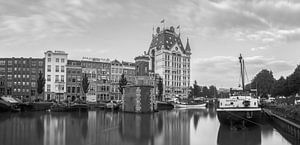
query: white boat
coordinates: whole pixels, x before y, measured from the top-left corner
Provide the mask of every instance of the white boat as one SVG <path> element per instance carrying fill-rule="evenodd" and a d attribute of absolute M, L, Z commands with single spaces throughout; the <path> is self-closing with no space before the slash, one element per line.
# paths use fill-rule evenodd
<path fill-rule="evenodd" d="M 206 107 L 206 103 L 202 103 L 200 104 L 174 104 L 174 107 L 177 108 L 201 108 Z"/>
<path fill-rule="evenodd" d="M 241 124 L 244 126 L 248 124 L 255 124 L 256 121 L 260 119 L 261 113 L 261 109 L 259 106 L 259 99 L 252 97 L 250 93 L 245 91 L 244 80 L 244 76 L 245 72 L 244 63 L 242 56 L 239 57 L 241 67 L 242 85 L 242 89 L 238 90 L 231 90 L 232 95 L 228 98 L 224 98 L 218 99 L 218 105 L 216 110 L 219 121 L 223 124 L 235 125 L 236 124 Z"/>

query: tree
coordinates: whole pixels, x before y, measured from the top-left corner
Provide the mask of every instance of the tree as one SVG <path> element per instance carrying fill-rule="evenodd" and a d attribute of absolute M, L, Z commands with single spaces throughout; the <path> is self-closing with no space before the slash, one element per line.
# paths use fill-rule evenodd
<path fill-rule="evenodd" d="M 204 97 L 208 97 L 209 95 L 209 90 L 207 86 L 203 86 L 202 89 L 202 93 Z"/>
<path fill-rule="evenodd" d="M 193 99 L 195 97 L 200 97 L 201 96 L 200 92 L 201 94 L 201 89 L 199 85 L 198 85 L 196 80 L 195 79 L 193 86 L 193 91 L 192 89 L 193 93 L 193 97 L 192 95 Z"/>
<path fill-rule="evenodd" d="M 272 91 L 272 96 L 285 96 L 289 95 L 288 87 L 287 84 L 287 80 L 282 76 L 277 80 L 275 81 Z"/>
<path fill-rule="evenodd" d="M 86 73 L 85 73 L 82 79 L 82 88 L 85 95 L 85 101 L 86 99 L 86 93 L 88 93 L 89 83 L 88 78 Z"/>
<path fill-rule="evenodd" d="M 194 95 L 194 90 L 192 86 L 189 87 L 189 91 L 188 98 L 191 99 L 192 99 Z"/>
<path fill-rule="evenodd" d="M 290 95 L 294 94 L 299 93 L 300 89 L 300 65 L 298 65 L 294 72 L 289 76 L 288 76 L 287 80 L 287 84 L 289 92 L 289 96 Z"/>
<path fill-rule="evenodd" d="M 38 95 L 42 94 L 44 90 L 45 81 L 45 77 L 44 79 L 42 72 L 40 70 L 39 75 L 37 82 L 37 91 Z"/>
<path fill-rule="evenodd" d="M 158 86 L 157 84 L 158 90 L 158 100 L 162 101 L 163 89 L 163 80 L 160 76 L 158 80 Z"/>
<path fill-rule="evenodd" d="M 212 86 L 209 86 L 209 95 L 207 96 L 212 97 L 216 97 L 217 93 L 217 89 L 214 85 L 210 85 Z"/>
<path fill-rule="evenodd" d="M 258 95 L 264 96 L 268 96 L 266 95 L 271 94 L 272 89 L 275 82 L 275 79 L 274 79 L 272 71 L 271 71 L 264 69 L 260 71 L 254 78 L 251 83 L 251 86 L 257 86 Z"/>
<path fill-rule="evenodd" d="M 122 74 L 120 79 L 119 82 L 119 88 L 118 88 L 121 94 L 123 94 L 124 85 L 125 87 L 127 84 L 127 80 L 124 74 Z"/>

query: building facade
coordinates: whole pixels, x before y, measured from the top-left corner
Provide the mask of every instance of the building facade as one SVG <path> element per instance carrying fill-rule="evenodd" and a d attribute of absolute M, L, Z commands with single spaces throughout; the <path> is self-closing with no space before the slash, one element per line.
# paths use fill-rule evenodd
<path fill-rule="evenodd" d="M 121 77 L 121 76 L 123 73 L 123 66 L 121 62 L 117 60 L 113 60 L 112 62 L 111 60 L 111 98 L 116 100 L 120 100 L 121 98 L 121 94 L 119 90 L 119 81 Z"/>
<path fill-rule="evenodd" d="M 82 70 L 81 61 L 77 60 L 67 60 L 67 64 L 66 69 L 67 70 L 66 77 L 66 84 L 67 92 L 66 90 L 67 99 L 70 101 L 74 101 L 77 99 L 83 99 L 82 96 L 82 88 L 81 84 L 82 80 Z"/>
<path fill-rule="evenodd" d="M 150 65 L 150 69 L 153 73 L 158 74 L 163 80 L 164 91 L 163 94 L 163 99 L 170 98 L 179 97 L 184 98 L 188 97 L 189 88 L 190 84 L 190 67 L 191 49 L 189 43 L 189 39 L 187 39 L 186 46 L 184 47 L 179 33 L 176 33 L 174 27 L 170 26 L 172 27 L 161 30 L 160 31 L 160 27 L 157 27 L 156 34 L 153 34 L 152 40 L 147 54 L 151 57 Z"/>
<path fill-rule="evenodd" d="M 67 63 L 68 55 L 66 52 L 62 51 L 48 51 L 46 52 L 45 53 L 45 83 L 45 100 L 50 100 L 63 101 L 67 99 L 66 96 L 66 67 Z"/>
<path fill-rule="evenodd" d="M 28 101 L 33 100 L 38 98 L 37 87 L 37 80 L 39 76 L 40 71 L 43 75 L 44 73 L 44 59 L 40 58 L 16 58 L 12 57 L 14 58 L 0 58 L 0 96 L 5 95 L 10 95 L 14 97 L 16 97 L 25 101 Z"/>
<path fill-rule="evenodd" d="M 98 101 L 96 102 L 110 100 L 110 73 L 111 67 L 110 60 L 108 59 L 96 58 L 92 58 L 84 57 L 81 62 L 82 66 L 82 73 L 87 75 L 89 82 L 89 90 L 87 94 L 87 101 L 93 102 Z"/>
<path fill-rule="evenodd" d="M 112 61 L 111 62 L 111 99 L 118 100 L 120 100 L 122 96 L 119 90 L 119 81 L 121 77 L 121 76 L 123 73 L 126 79 L 128 84 L 135 84 L 135 63 L 131 62 L 122 61 L 114 60 Z"/>
<path fill-rule="evenodd" d="M 123 73 L 125 77 L 127 80 L 128 84 L 134 84 L 135 82 L 135 63 L 131 62 L 122 61 L 122 63 Z"/>

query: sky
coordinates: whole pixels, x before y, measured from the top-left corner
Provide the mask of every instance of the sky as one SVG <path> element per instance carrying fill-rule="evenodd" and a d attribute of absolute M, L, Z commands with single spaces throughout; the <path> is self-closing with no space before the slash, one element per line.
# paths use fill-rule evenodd
<path fill-rule="evenodd" d="M 185 46 L 188 37 L 192 51 L 191 62 L 191 81 L 197 80 L 199 85 L 214 85 L 220 88 L 236 87 L 240 84 L 238 55 L 241 53 L 245 59 L 247 73 L 246 82 L 250 82 L 257 73 L 263 69 L 267 69 L 272 71 L 276 79 L 291 74 L 299 63 L 300 57 L 300 1 L 294 0 L 8 0 L 0 0 L 0 57 L 43 57 L 46 50 L 63 50 L 69 54 L 69 59 L 80 59 L 84 56 L 115 59 L 127 61 L 133 61 L 134 57 L 142 54 L 149 49 L 153 31 L 153 27 L 163 27 L 160 21 L 164 18 L 166 27 L 180 25 L 181 38 Z"/>

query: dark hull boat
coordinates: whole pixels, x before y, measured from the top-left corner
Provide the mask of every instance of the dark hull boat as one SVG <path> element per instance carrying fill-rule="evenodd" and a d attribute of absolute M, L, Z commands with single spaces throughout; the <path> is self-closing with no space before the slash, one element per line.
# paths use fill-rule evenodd
<path fill-rule="evenodd" d="M 24 103 L 20 104 L 21 111 L 45 111 L 50 110 L 50 109 L 53 104 L 54 103 L 48 102 L 34 102 L 30 103 Z"/>
<path fill-rule="evenodd" d="M 219 120 L 221 124 L 232 125 L 246 125 L 244 126 L 254 125 L 260 120 L 261 116 L 261 109 L 259 108 L 245 108 L 239 109 L 233 108 L 231 109 L 217 109 L 217 115 Z"/>
<path fill-rule="evenodd" d="M 241 66 L 242 85 L 242 89 L 232 90 L 231 90 L 230 94 L 232 95 L 228 98 L 224 98 L 218 99 L 217 110 L 217 115 L 219 120 L 221 124 L 236 125 L 238 124 L 242 126 L 242 127 L 246 127 L 246 125 L 250 125 L 257 124 L 257 122 L 260 118 L 261 114 L 261 109 L 259 106 L 259 101 L 258 99 L 251 96 L 251 93 L 245 91 L 244 78 L 245 71 L 244 62 L 244 61 L 241 55 L 239 58 Z"/>
<path fill-rule="evenodd" d="M 175 106 L 171 103 L 167 102 L 158 101 L 156 102 L 157 104 L 157 110 L 172 110 L 174 107 Z"/>
<path fill-rule="evenodd" d="M 54 112 L 87 112 L 88 110 L 88 105 L 86 104 L 76 104 L 66 105 L 58 104 L 60 105 L 56 105 L 52 106 L 51 111 Z"/>

